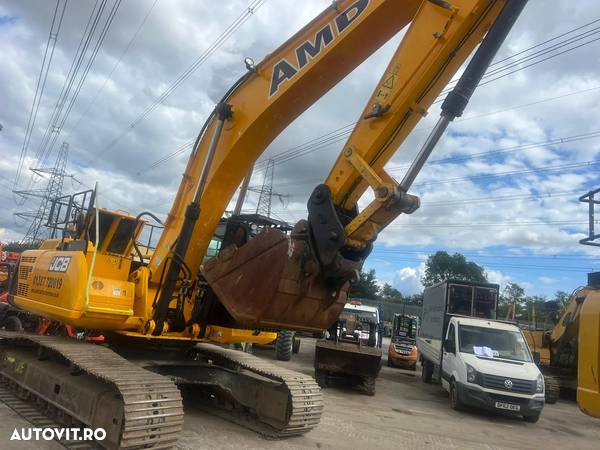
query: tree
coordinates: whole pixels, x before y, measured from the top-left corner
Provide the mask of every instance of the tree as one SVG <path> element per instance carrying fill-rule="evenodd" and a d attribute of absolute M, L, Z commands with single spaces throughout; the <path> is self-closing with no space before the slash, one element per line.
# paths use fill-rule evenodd
<path fill-rule="evenodd" d="M 405 297 L 404 300 L 407 304 L 414 305 L 418 305 L 418 306 L 422 305 L 423 299 L 423 293 L 419 293 L 421 294 L 415 294 Z"/>
<path fill-rule="evenodd" d="M 383 287 L 380 290 L 379 294 L 380 298 L 386 301 L 397 302 L 402 302 L 403 298 L 402 294 L 395 288 L 388 283 L 384 283 Z"/>
<path fill-rule="evenodd" d="M 508 282 L 500 296 L 500 301 L 502 308 L 500 308 L 499 315 L 505 314 L 511 318 L 519 316 L 522 312 L 523 306 L 526 301 L 525 292 L 523 288 L 516 283 Z M 510 310 L 514 307 L 514 311 Z"/>
<path fill-rule="evenodd" d="M 453 278 L 467 281 L 480 282 L 487 282 L 487 277 L 484 268 L 473 262 L 468 260 L 460 253 L 449 254 L 445 251 L 437 251 L 434 255 L 430 255 L 426 263 L 425 272 L 421 279 L 422 284 L 427 287 L 434 285 L 449 278 Z"/>
<path fill-rule="evenodd" d="M 554 301 L 557 302 L 558 306 L 563 307 L 567 305 L 570 296 L 567 292 L 560 290 L 558 290 L 554 295 Z"/>
<path fill-rule="evenodd" d="M 28 244 L 21 243 L 17 241 L 12 241 L 4 244 L 0 244 L 1 249 L 8 252 L 12 252 L 21 253 L 26 250 L 36 249 L 39 248 L 40 243 Z"/>
<path fill-rule="evenodd" d="M 351 286 L 349 293 L 349 297 L 354 297 L 370 299 L 377 299 L 379 291 L 379 287 L 376 280 L 376 274 L 374 269 L 371 269 L 369 272 L 360 271 L 360 277 L 359 282 Z"/>
<path fill-rule="evenodd" d="M 548 306 L 549 303 L 545 297 L 537 295 L 529 296 L 525 297 L 525 302 L 527 309 L 527 320 L 536 327 L 541 326 L 543 327 L 547 320 L 550 309 Z"/>

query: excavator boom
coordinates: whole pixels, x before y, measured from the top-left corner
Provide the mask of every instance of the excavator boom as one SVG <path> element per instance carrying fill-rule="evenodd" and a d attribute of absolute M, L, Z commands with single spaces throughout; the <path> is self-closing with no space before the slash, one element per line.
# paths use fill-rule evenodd
<path fill-rule="evenodd" d="M 419 199 L 406 192 L 449 122 L 461 113 L 475 87 L 525 3 L 511 1 L 506 8 L 504 2 L 476 1 L 447 2 L 425 1 L 420 7 L 324 184 L 316 187 L 308 202 L 308 221 L 299 221 L 289 237 L 273 230 L 265 232 L 239 248 L 229 248 L 203 268 L 203 274 L 221 302 L 236 321 L 247 326 L 315 330 L 326 329 L 335 321 L 344 304 L 350 283 L 356 280 L 361 267 L 379 233 L 400 214 L 414 212 L 419 206 Z M 482 39 L 492 24 L 496 24 L 470 63 L 466 73 L 443 105 L 443 117 L 402 182 L 398 183 L 384 170 L 384 166 L 428 109 L 455 72 Z M 374 200 L 359 213 L 358 201 L 368 187 L 373 188 Z M 256 286 L 255 279 L 261 279 L 260 287 Z"/>

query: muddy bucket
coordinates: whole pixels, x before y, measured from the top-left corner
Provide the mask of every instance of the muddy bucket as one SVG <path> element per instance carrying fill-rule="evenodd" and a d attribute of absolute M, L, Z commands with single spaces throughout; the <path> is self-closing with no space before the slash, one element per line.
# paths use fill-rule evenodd
<path fill-rule="evenodd" d="M 312 250 L 306 221 L 300 221 L 289 236 L 277 229 L 266 229 L 241 247 L 231 245 L 221 251 L 219 255 L 206 263 L 202 270 L 203 275 L 220 301 L 235 320 L 244 326 L 255 328 L 272 328 L 315 332 L 327 329 L 336 321 L 346 302 L 349 283 L 345 282 L 340 286 L 336 286 L 333 280 L 325 278 L 319 269 L 319 265 Z"/>

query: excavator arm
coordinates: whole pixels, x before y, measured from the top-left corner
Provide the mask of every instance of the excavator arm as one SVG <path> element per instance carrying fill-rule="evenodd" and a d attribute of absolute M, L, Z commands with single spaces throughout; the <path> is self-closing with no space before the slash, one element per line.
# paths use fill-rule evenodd
<path fill-rule="evenodd" d="M 345 302 L 349 285 L 354 281 L 378 234 L 401 213 L 412 213 L 419 207 L 419 200 L 407 191 L 447 125 L 454 117 L 460 116 L 474 89 L 519 13 L 525 2 L 464 1 L 451 2 L 427 1 L 421 4 L 400 44 L 324 184 L 317 186 L 308 201 L 308 220 L 299 222 L 289 238 L 276 231 L 265 232 L 239 248 L 229 249 L 203 268 L 203 274 L 218 298 L 235 320 L 246 326 L 318 330 L 326 328 L 337 318 Z M 399 184 L 385 171 L 384 166 L 440 93 L 451 77 L 482 40 L 494 23 L 496 25 L 471 62 L 465 74 L 443 105 L 443 116 L 403 180 Z M 358 200 L 369 186 L 374 190 L 374 200 L 359 213 Z M 357 5 L 375 7 L 376 3 L 354 2 L 332 21 L 345 16 L 349 10 L 358 12 Z M 392 11 L 401 11 L 396 2 Z M 293 88 L 293 79 L 288 81 L 288 88 Z M 256 279 L 262 280 L 258 289 Z"/>

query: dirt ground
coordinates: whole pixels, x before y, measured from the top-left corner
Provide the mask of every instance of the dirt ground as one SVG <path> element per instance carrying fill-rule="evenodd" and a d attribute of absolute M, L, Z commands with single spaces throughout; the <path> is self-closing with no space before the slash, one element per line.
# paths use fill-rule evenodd
<path fill-rule="evenodd" d="M 565 399 L 545 407 L 542 417 L 537 424 L 526 423 L 519 419 L 495 415 L 484 411 L 456 412 L 450 409 L 446 393 L 438 385 L 426 385 L 420 379 L 420 373 L 388 368 L 384 357 L 384 365 L 377 381 L 377 394 L 373 397 L 365 396 L 348 388 L 336 387 L 324 389 L 325 409 L 319 426 L 304 436 L 279 441 L 266 440 L 253 432 L 203 412 L 196 406 L 187 401 L 185 425 L 177 447 L 182 450 L 209 449 L 388 449 L 396 448 L 426 449 L 489 449 L 512 448 L 535 449 L 569 448 L 574 449 L 598 449 L 600 440 L 600 420 L 588 417 L 581 413 L 574 402 Z M 63 448 L 55 442 L 22 443 L 8 440 L 15 427 L 27 427 L 27 423 L 6 406 L 0 403 L 0 448 L 10 450 L 35 448 L 52 450 Z M 302 338 L 300 352 L 289 362 L 276 363 L 307 374 L 313 375 L 314 340 Z M 260 349 L 255 352 L 259 357 L 274 359 L 274 351 Z M 384 351 L 387 347 L 388 341 L 384 341 Z"/>
<path fill-rule="evenodd" d="M 563 400 L 554 405 L 547 405 L 538 424 L 529 424 L 517 418 L 504 417 L 481 411 L 459 413 L 450 409 L 446 393 L 438 385 L 426 385 L 420 379 L 420 373 L 388 368 L 384 357 L 384 365 L 377 381 L 377 394 L 372 398 L 342 387 L 324 389 L 325 409 L 319 426 L 304 436 L 281 441 L 270 441 L 240 427 L 209 416 L 190 405 L 186 407 L 185 428 L 178 447 L 187 450 L 208 448 L 223 449 L 386 449 L 399 448 L 422 449 L 489 449 L 512 448 L 535 449 L 569 448 L 574 449 L 598 449 L 600 445 L 600 420 L 588 417 L 581 413 L 574 402 Z M 293 356 L 292 361 L 276 363 L 307 374 L 313 374 L 314 340 L 303 338 L 299 354 Z M 274 359 L 274 352 L 259 349 L 254 353 L 261 357 Z M 390 341 L 384 341 L 384 350 Z"/>

